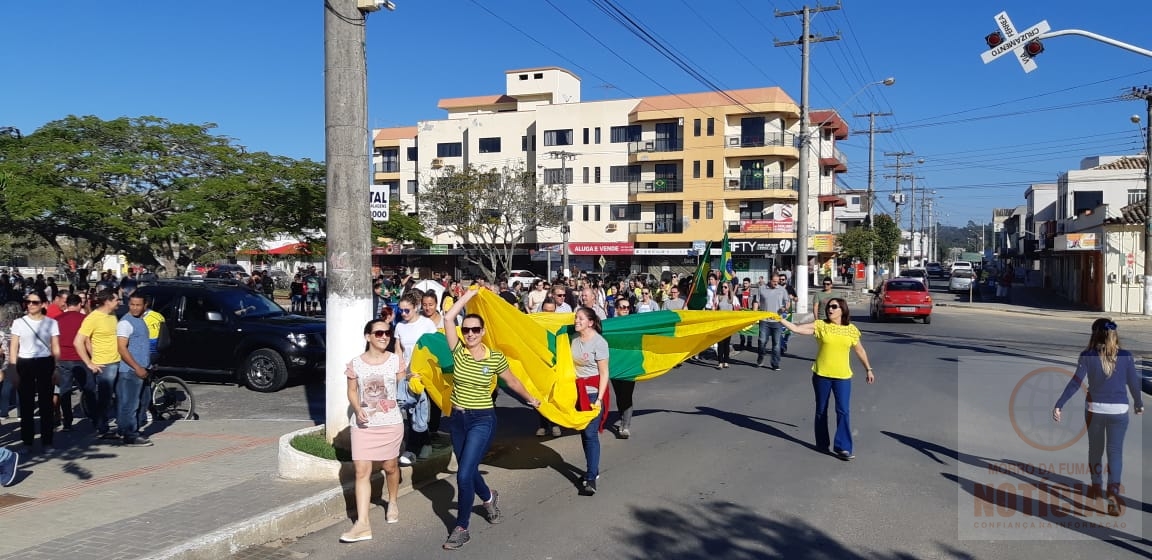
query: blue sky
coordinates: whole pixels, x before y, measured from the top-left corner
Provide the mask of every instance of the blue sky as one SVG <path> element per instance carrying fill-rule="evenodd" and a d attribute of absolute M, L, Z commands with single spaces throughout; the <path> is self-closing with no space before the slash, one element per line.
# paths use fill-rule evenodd
<path fill-rule="evenodd" d="M 1048 39 L 1036 71 L 1026 75 L 1011 58 L 982 64 L 983 37 L 995 29 L 994 14 L 1005 9 L 1020 29 L 1046 18 L 1054 29 L 1084 29 L 1151 49 L 1152 4 L 1146 0 L 1115 0 L 1102 10 L 1072 1 L 967 0 L 960 2 L 845 0 L 842 10 L 815 15 L 812 30 L 828 37 L 840 31 L 843 40 L 813 45 L 811 108 L 836 108 L 844 114 L 884 111 L 896 114 L 877 123 L 895 132 L 876 136 L 878 175 L 890 174 L 883 152 L 912 151 L 926 162 L 916 170 L 921 186 L 936 190 L 948 224 L 990 219 L 990 208 L 1021 205 L 1027 183 L 1050 182 L 1088 155 L 1139 153 L 1142 139 L 1128 116 L 1144 112 L 1143 102 L 1118 100 L 1127 87 L 1152 83 L 1152 59 L 1076 36 Z M 323 16 L 321 0 L 265 3 L 206 0 L 192 3 L 89 2 L 5 2 L 0 7 L 0 126 L 15 126 L 28 133 L 47 122 L 72 114 L 103 117 L 155 115 L 179 122 L 217 123 L 219 132 L 252 149 L 323 160 Z M 586 100 L 704 91 L 704 86 L 626 32 L 585 0 L 396 0 L 397 12 L 377 12 L 368 18 L 369 110 L 371 127 L 399 126 L 444 116 L 435 106 L 439 98 L 502 93 L 504 69 L 538 66 L 565 66 L 582 77 Z M 792 10 L 802 6 L 798 0 L 617 0 L 621 5 L 724 89 L 778 85 L 799 101 L 799 48 L 774 48 L 773 39 L 792 40 L 800 35 L 799 18 L 774 18 L 773 9 Z M 851 162 L 840 183 L 864 189 L 867 175 L 867 135 L 854 134 L 839 145 Z M 860 87 L 890 76 L 898 81 L 890 87 Z M 884 194 L 894 183 L 880 176 L 876 187 Z M 865 119 L 851 119 L 854 131 L 868 127 Z M 571 22 L 577 22 L 611 49 L 602 46 Z"/>

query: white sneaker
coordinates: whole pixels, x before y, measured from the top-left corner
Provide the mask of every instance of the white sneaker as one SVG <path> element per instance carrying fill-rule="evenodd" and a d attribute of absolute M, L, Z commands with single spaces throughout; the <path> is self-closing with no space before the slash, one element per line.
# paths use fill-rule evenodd
<path fill-rule="evenodd" d="M 410 452 L 405 452 L 400 455 L 399 459 L 399 463 L 403 466 L 409 466 L 413 464 L 415 460 L 415 455 Z"/>

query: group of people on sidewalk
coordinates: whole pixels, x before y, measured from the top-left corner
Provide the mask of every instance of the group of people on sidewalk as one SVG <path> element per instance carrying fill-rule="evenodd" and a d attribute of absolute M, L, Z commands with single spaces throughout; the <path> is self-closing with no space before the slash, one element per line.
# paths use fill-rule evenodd
<path fill-rule="evenodd" d="M 59 313 L 49 310 L 59 305 L 40 290 L 30 291 L 22 301 L 23 311 L 6 304 L 0 311 L 0 352 L 4 366 L 0 373 L 0 382 L 15 387 L 19 395 L 20 435 L 22 446 L 15 451 L 0 447 L 0 482 L 13 483 L 21 454 L 34 454 L 38 433 L 40 452 L 54 453 L 56 428 L 71 432 L 74 420 L 71 395 L 78 386 L 99 440 L 115 440 L 132 447 L 152 446 L 152 442 L 139 431 L 148 421 L 151 389 L 148 385 L 149 369 L 155 362 L 164 321 L 163 315 L 149 309 L 149 302 L 142 295 L 128 295 L 126 310 L 118 320 L 117 311 L 123 298 L 114 289 L 103 289 L 92 298 L 94 308 L 85 314 L 81 297 L 71 293 L 61 297 Z M 116 432 L 110 430 L 113 418 L 116 423 Z"/>

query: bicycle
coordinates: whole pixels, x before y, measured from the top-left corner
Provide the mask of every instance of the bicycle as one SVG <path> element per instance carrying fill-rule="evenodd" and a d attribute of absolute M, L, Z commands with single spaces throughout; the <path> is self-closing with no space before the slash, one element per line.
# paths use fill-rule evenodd
<path fill-rule="evenodd" d="M 148 380 L 152 383 L 151 400 L 148 410 L 153 419 L 176 421 L 181 420 L 198 420 L 199 416 L 195 409 L 195 398 L 187 383 L 178 376 L 170 375 L 157 378 L 154 371 L 150 369 Z M 80 405 L 82 412 L 86 418 L 93 418 L 88 409 L 88 400 L 82 396 L 80 400 Z M 110 407 L 116 411 L 116 397 L 113 393 Z"/>

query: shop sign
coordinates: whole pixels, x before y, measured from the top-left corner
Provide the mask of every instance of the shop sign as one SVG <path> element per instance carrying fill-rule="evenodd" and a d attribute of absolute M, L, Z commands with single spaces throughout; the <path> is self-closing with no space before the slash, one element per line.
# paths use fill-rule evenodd
<path fill-rule="evenodd" d="M 1092 250 L 1098 250 L 1096 233 L 1077 233 L 1075 234 L 1067 234 L 1065 237 L 1065 243 L 1061 244 L 1069 251 Z"/>
<path fill-rule="evenodd" d="M 754 256 L 761 257 L 767 255 L 790 255 L 795 254 L 795 241 L 791 239 L 766 239 L 764 240 L 730 240 L 729 243 L 733 256 Z"/>
<path fill-rule="evenodd" d="M 836 251 L 836 234 L 816 234 L 811 237 L 814 250 L 819 253 L 831 253 Z"/>
<path fill-rule="evenodd" d="M 633 244 L 624 242 L 585 243 L 571 242 L 569 244 L 570 255 L 630 255 L 634 254 L 634 249 Z"/>

